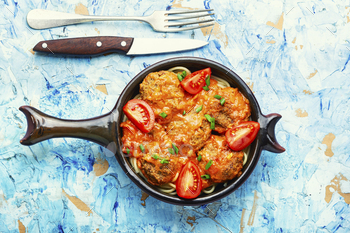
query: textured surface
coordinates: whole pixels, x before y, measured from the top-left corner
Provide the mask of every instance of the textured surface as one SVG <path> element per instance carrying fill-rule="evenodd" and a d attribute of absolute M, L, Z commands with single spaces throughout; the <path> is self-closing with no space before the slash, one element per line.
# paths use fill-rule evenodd
<path fill-rule="evenodd" d="M 348 62 L 350 58 L 350 6 L 348 1 L 335 0 L 315 1 L 212 1 L 163 1 L 159 0 L 147 1 L 68 0 L 30 1 L 0 0 L 0 227 L 1 232 L 175 232 L 350 232 L 350 154 L 349 150 L 350 134 L 350 68 Z M 178 207 L 163 203 L 143 193 L 131 182 L 118 165 L 115 158 L 109 156 L 100 146 L 83 140 L 65 139 L 49 140 L 30 147 L 20 146 L 19 141 L 26 131 L 25 117 L 17 110 L 20 105 L 31 105 L 51 115 L 62 118 L 81 119 L 100 115 L 112 108 L 123 88 L 132 77 L 149 65 L 166 58 L 185 55 L 203 57 L 220 62 L 238 73 L 249 85 L 254 92 L 264 113 L 280 113 L 283 117 L 277 125 L 276 134 L 280 144 L 286 148 L 286 152 L 282 154 L 263 152 L 259 162 L 251 177 L 237 191 L 218 202 L 199 207 Z M 60 57 L 36 54 L 31 49 L 39 40 L 98 35 L 115 35 L 135 37 L 145 37 L 192 38 L 209 41 L 209 45 L 199 50 L 173 54 L 131 57 L 115 54 L 91 58 Z M 156 33 L 147 24 L 136 22 L 118 22 L 90 23 L 39 31 L 27 28 L 26 15 L 29 10 L 38 8 L 85 14 L 124 15 L 147 15 L 154 11 L 175 8 L 204 8 L 215 8 L 216 24 L 214 28 L 172 34 Z"/>

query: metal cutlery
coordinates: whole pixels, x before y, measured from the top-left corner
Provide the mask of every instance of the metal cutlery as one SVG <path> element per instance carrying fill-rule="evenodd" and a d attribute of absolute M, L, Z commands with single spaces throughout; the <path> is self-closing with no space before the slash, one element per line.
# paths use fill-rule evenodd
<path fill-rule="evenodd" d="M 208 44 L 207 42 L 191 39 L 162 39 L 140 38 L 134 38 L 111 36 L 99 36 L 95 37 L 89 37 L 53 40 L 41 41 L 33 48 L 34 51 L 45 52 L 55 54 L 84 55 L 98 55 L 106 53 L 115 52 L 126 53 L 126 55 L 135 55 L 148 54 L 165 53 L 189 50 L 199 48 Z"/>
<path fill-rule="evenodd" d="M 136 17 L 102 16 L 85 15 L 65 13 L 61 12 L 40 9 L 36 9 L 29 12 L 27 16 L 27 22 L 29 26 L 35 29 L 43 29 L 74 24 L 95 21 L 112 21 L 116 20 L 129 21 L 133 20 L 146 22 L 152 26 L 155 31 L 166 32 L 178 32 L 206 27 L 214 25 L 214 19 L 208 16 L 214 15 L 214 13 L 207 13 L 214 10 L 212 9 L 195 10 L 177 11 L 155 11 L 149 16 Z M 190 19 L 197 19 L 198 20 L 187 20 Z M 193 26 L 187 26 L 189 25 L 195 25 Z"/>

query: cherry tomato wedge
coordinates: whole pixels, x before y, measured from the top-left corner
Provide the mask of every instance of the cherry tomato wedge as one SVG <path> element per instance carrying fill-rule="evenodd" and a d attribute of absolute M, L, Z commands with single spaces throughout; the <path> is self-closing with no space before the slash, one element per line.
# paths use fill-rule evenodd
<path fill-rule="evenodd" d="M 128 101 L 126 105 L 122 108 L 124 113 L 131 122 L 135 124 L 137 128 L 139 128 L 142 132 L 147 133 L 153 128 L 155 119 L 154 113 L 150 106 L 144 101 L 142 100 L 137 99 L 133 99 L 129 101 Z"/>
<path fill-rule="evenodd" d="M 210 76 L 211 75 L 211 71 L 210 67 L 205 69 L 194 72 L 189 75 L 188 74 L 182 82 L 181 81 L 181 85 L 188 93 L 192 94 L 196 94 L 200 92 L 206 84 L 205 80 L 208 75 Z"/>
<path fill-rule="evenodd" d="M 191 199 L 196 198 L 201 192 L 202 184 L 202 180 L 200 176 L 200 172 L 199 169 L 195 163 L 191 161 L 189 161 L 183 168 L 181 171 L 176 183 L 176 189 L 178 196 L 183 197 L 181 198 Z"/>
<path fill-rule="evenodd" d="M 228 130 L 225 135 L 230 148 L 235 151 L 240 151 L 249 146 L 254 140 L 255 139 L 260 128 L 260 124 L 257 122 L 251 121 L 247 121 L 249 122 L 244 122 L 237 126 Z"/>

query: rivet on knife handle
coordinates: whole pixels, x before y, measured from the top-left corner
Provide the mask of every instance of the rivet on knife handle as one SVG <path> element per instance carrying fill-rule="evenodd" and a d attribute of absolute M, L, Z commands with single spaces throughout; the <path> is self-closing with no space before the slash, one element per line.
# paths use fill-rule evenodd
<path fill-rule="evenodd" d="M 130 49 L 132 45 L 134 39 L 125 37 L 105 36 L 98 37 L 87 37 L 66 39 L 52 40 L 42 41 L 37 44 L 33 49 L 35 51 L 45 52 L 55 54 L 85 55 L 98 55 L 110 52 L 116 52 L 127 53 Z"/>

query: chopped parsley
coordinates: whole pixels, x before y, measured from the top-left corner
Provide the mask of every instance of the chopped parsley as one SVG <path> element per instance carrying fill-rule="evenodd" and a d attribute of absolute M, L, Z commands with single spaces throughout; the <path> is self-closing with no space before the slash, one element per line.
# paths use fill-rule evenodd
<path fill-rule="evenodd" d="M 211 123 L 210 129 L 214 130 L 215 128 L 215 118 L 210 116 L 211 115 L 206 114 L 204 115 L 207 120 Z"/>
<path fill-rule="evenodd" d="M 225 101 L 225 99 L 223 97 L 220 101 L 220 104 L 223 105 L 224 105 Z"/>
<path fill-rule="evenodd" d="M 205 91 L 209 91 L 209 90 L 208 86 L 204 86 L 203 88 Z"/>
<path fill-rule="evenodd" d="M 168 163 L 169 163 L 169 160 L 165 158 L 160 161 L 161 164 Z"/>
<path fill-rule="evenodd" d="M 205 80 L 208 87 L 209 87 L 210 83 L 210 77 L 211 76 L 207 75 L 206 80 Z"/>
<path fill-rule="evenodd" d="M 208 170 L 213 163 L 213 161 L 212 160 L 208 160 L 210 161 L 206 164 L 205 169 L 206 170 Z"/>
<path fill-rule="evenodd" d="M 201 178 L 204 179 L 210 179 L 210 175 L 206 174 L 205 175 L 201 175 Z"/>
<path fill-rule="evenodd" d="M 214 130 L 215 128 L 215 118 L 212 118 L 212 121 L 210 122 L 211 124 L 210 129 Z"/>
<path fill-rule="evenodd" d="M 210 122 L 211 122 L 212 117 L 210 115 L 206 114 L 204 115 L 206 119 Z"/>
<path fill-rule="evenodd" d="M 169 153 L 173 155 L 175 154 L 174 150 L 172 149 L 174 148 L 168 148 Z"/>
<path fill-rule="evenodd" d="M 180 74 L 179 72 L 177 75 L 178 78 L 180 82 L 183 81 L 183 80 L 186 76 L 187 72 L 186 74 L 186 71 L 184 71 Z"/>
<path fill-rule="evenodd" d="M 139 146 L 142 152 L 146 151 L 145 150 L 145 148 L 141 143 L 140 146 Z"/>
<path fill-rule="evenodd" d="M 210 80 L 210 76 L 208 74 L 205 80 L 206 84 L 207 85 L 202 88 L 206 91 L 209 91 Z"/>
<path fill-rule="evenodd" d="M 220 99 L 220 104 L 223 105 L 224 105 L 225 101 L 225 100 L 222 96 L 218 95 L 214 95 L 214 98 L 218 99 L 219 101 Z"/>
<path fill-rule="evenodd" d="M 167 114 L 163 112 L 158 115 L 162 117 L 162 118 L 166 118 L 167 116 Z"/>
<path fill-rule="evenodd" d="M 196 112 L 198 113 L 202 110 L 203 106 L 204 105 L 200 105 L 197 109 L 196 107 Z"/>
<path fill-rule="evenodd" d="M 179 150 L 175 144 L 173 143 L 172 142 L 172 146 L 176 154 L 178 154 Z"/>

